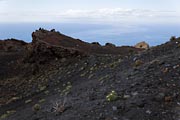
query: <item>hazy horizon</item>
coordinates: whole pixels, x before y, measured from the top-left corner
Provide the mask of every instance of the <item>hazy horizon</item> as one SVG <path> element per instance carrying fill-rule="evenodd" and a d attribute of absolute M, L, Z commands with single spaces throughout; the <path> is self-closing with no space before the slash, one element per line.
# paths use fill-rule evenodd
<path fill-rule="evenodd" d="M 27 42 L 31 42 L 32 38 L 31 33 L 41 27 L 50 30 L 54 28 L 58 31 L 69 36 L 88 42 L 100 42 L 100 44 L 104 45 L 105 43 L 110 42 L 119 46 L 124 45 L 134 45 L 139 42 L 144 41 L 148 43 L 152 46 L 159 45 L 166 42 L 170 39 L 171 36 L 176 36 L 178 37 L 180 29 L 180 25 L 134 25 L 130 26 L 122 25 L 117 26 L 119 25 L 113 26 L 115 25 L 92 24 L 62 23 L 35 23 L 26 23 L 22 24 L 0 24 L 0 38 L 1 40 L 9 38 L 13 38 L 26 41 Z"/>

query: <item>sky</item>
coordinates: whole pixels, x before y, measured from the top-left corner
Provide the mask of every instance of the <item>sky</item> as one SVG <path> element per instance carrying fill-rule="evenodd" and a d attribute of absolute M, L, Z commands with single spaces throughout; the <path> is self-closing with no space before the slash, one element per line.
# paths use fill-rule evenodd
<path fill-rule="evenodd" d="M 95 23 L 133 23 L 173 23 L 180 23 L 180 0 L 88 0 L 90 1 L 84 0 L 0 0 L 0 23 L 33 22 L 55 22 L 60 23 L 67 22 L 65 23 L 71 22 L 80 23 L 84 22 Z"/>
<path fill-rule="evenodd" d="M 47 29 L 52 29 L 54 28 L 59 31 L 70 36 L 81 39 L 87 42 L 97 41 L 103 44 L 110 42 L 119 45 L 132 45 L 136 43 L 141 41 L 145 41 L 152 45 L 157 45 L 162 43 L 168 40 L 172 36 L 179 36 L 180 22 L 180 0 L 0 0 L 0 39 L 13 38 L 21 39 L 30 42 L 31 40 L 31 33 L 36 29 L 40 27 Z"/>

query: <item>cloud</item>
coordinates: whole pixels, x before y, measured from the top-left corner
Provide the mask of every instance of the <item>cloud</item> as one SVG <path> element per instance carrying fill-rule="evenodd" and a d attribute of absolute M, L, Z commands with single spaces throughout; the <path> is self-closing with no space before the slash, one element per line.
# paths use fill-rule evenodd
<path fill-rule="evenodd" d="M 167 17 L 171 16 L 173 17 L 176 13 L 177 15 L 176 11 L 157 11 L 141 9 L 128 9 L 116 8 L 114 9 L 106 9 L 90 10 L 68 10 L 63 13 L 58 14 L 61 16 L 63 16 L 69 18 L 105 18 L 103 17 L 112 18 L 118 18 L 135 17 Z"/>
<path fill-rule="evenodd" d="M 176 20 L 179 18 L 180 18 L 180 16 L 178 12 L 174 11 L 162 11 L 143 9 L 128 9 L 116 8 L 112 9 L 106 8 L 105 9 L 89 10 L 68 10 L 61 13 L 62 12 L 57 13 L 56 17 L 57 15 L 59 18 L 60 19 L 64 19 L 68 21 L 82 21 L 101 22 L 112 22 L 110 23 L 116 22 L 120 23 L 131 22 L 169 22 L 171 19 L 171 22 L 180 22 Z"/>
<path fill-rule="evenodd" d="M 13 21 L 37 22 L 84 22 L 99 22 L 99 23 L 103 22 L 107 22 L 111 23 L 116 22 L 120 23 L 131 22 L 169 22 L 171 19 L 171 22 L 177 22 L 177 19 L 180 18 L 179 13 L 176 11 L 162 11 L 143 9 L 130 9 L 116 8 L 112 9 L 108 8 L 103 8 L 105 9 L 87 10 L 75 10 L 73 9 L 61 11 L 27 11 L 29 10 L 24 11 L 14 12 L 15 11 L 7 12 L 0 12 L 0 20 L 3 21 L 8 21 L 15 20 Z"/>

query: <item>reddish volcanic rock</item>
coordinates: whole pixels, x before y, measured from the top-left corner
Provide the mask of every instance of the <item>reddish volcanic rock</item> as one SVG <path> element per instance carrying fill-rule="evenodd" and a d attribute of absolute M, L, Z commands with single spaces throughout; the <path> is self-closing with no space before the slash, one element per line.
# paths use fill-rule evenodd
<path fill-rule="evenodd" d="M 8 39 L 6 40 L 0 40 L 0 51 L 20 51 L 24 50 L 26 45 L 28 44 L 23 41 L 18 40 L 14 39 Z"/>
<path fill-rule="evenodd" d="M 55 30 L 48 31 L 40 28 L 41 29 L 37 30 L 34 32 L 32 34 L 33 39 L 32 44 L 42 43 L 46 44 L 47 47 L 50 48 L 56 47 L 70 50 L 73 50 L 85 53 L 86 54 L 128 54 L 130 50 L 131 51 L 137 52 L 142 50 L 136 48 L 127 46 L 121 47 L 116 47 L 115 45 L 108 43 L 104 46 L 96 45 L 99 43 L 94 44 L 95 42 L 92 44 L 86 42 L 80 41 L 82 40 L 72 38 L 55 31 Z"/>
<path fill-rule="evenodd" d="M 91 44 L 87 43 L 86 43 L 80 40 L 69 37 L 53 30 L 50 31 L 39 28 L 41 29 L 37 30 L 34 32 L 32 34 L 33 41 L 32 42 L 33 44 L 40 43 L 45 43 L 47 46 L 52 47 L 61 47 L 69 49 L 73 49 L 80 50 L 85 49 Z"/>

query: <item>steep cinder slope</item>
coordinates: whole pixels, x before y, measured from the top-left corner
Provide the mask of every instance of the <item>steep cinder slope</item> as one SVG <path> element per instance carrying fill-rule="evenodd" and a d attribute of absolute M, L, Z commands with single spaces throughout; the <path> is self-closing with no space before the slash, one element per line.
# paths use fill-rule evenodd
<path fill-rule="evenodd" d="M 32 35 L 33 39 L 32 43 L 25 43 L 25 42 L 13 39 L 9 40 L 0 41 L 0 66 L 1 64 L 0 73 L 0 87 L 1 85 L 0 105 L 8 104 L 19 99 L 26 97 L 39 92 L 40 89 L 42 89 L 41 86 L 49 86 L 49 79 L 44 77 L 46 74 L 51 75 L 47 73 L 59 69 L 60 66 L 62 66 L 70 64 L 75 64 L 78 60 L 85 59 L 89 56 L 96 54 L 100 54 L 103 56 L 106 54 L 127 55 L 133 54 L 138 52 L 142 50 L 131 47 L 107 47 L 99 46 L 81 41 L 64 35 L 54 30 L 50 31 L 42 29 L 35 31 Z M 43 77 L 40 80 L 39 76 Z M 67 62 L 66 64 L 63 62 Z"/>
<path fill-rule="evenodd" d="M 176 39 L 159 46 L 150 49 L 140 53 L 129 56 L 128 55 L 100 54 L 92 54 L 85 57 L 74 57 L 70 59 L 57 59 L 47 64 L 50 69 L 42 70 L 28 79 L 26 79 L 28 83 L 35 83 L 33 84 L 28 84 L 37 91 L 32 95 L 19 100 L 17 100 L 6 105 L 1 106 L 0 112 L 3 115 L 7 115 L 8 120 L 69 120 L 73 119 L 76 120 L 178 120 L 180 113 L 180 91 L 180 39 Z M 113 94 L 112 91 L 116 92 L 112 97 L 116 98 L 108 101 L 107 96 Z M 31 88 L 29 92 L 33 92 Z M 34 107 L 35 103 L 37 107 Z M 12 113 L 11 115 L 7 113 Z"/>

